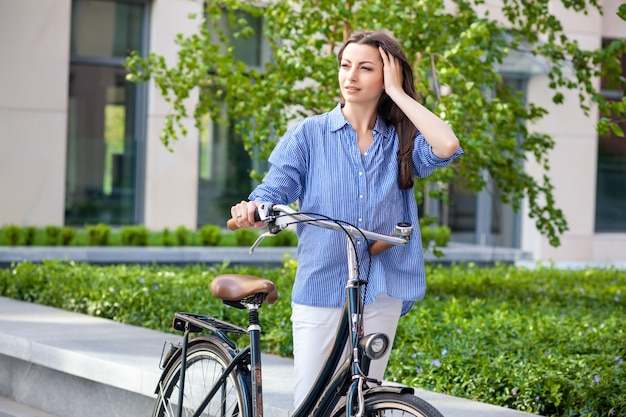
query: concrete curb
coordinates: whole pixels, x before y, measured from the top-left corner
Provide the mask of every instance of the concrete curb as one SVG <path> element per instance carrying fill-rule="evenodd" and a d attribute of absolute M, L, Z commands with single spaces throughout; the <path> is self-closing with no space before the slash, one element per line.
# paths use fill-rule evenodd
<path fill-rule="evenodd" d="M 268 264 L 275 265 L 280 264 L 286 256 L 297 258 L 297 248 L 291 247 L 258 248 L 251 255 L 248 248 L 238 247 L 29 247 L 19 246 L 13 247 L 5 246 L 0 248 L 0 265 L 6 266 L 13 262 L 27 261 L 34 262 L 40 262 L 47 259 L 57 259 L 98 264 L 124 263 L 157 264 L 221 263 L 226 262 L 242 264 L 264 265 Z M 488 263 L 503 262 L 531 261 L 533 257 L 529 253 L 509 248 L 485 247 L 457 243 L 453 243 L 444 249 L 445 256 L 439 259 L 429 252 L 425 253 L 425 261 L 430 262 L 444 263 L 463 262 Z"/>

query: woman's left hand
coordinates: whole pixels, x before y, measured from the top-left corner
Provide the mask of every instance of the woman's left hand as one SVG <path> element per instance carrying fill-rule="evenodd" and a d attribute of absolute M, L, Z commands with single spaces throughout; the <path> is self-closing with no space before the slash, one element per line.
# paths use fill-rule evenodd
<path fill-rule="evenodd" d="M 402 66 L 394 55 L 388 55 L 382 47 L 379 47 L 379 51 L 383 62 L 383 67 L 384 87 L 387 94 L 391 96 L 395 91 L 402 92 L 404 91 L 402 86 L 403 78 Z"/>

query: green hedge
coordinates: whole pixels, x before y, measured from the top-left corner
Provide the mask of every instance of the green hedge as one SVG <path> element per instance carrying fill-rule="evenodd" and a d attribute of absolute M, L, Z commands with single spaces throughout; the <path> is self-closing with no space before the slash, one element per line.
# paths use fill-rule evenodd
<path fill-rule="evenodd" d="M 58 226 L 50 225 L 43 227 L 26 226 L 22 227 L 12 224 L 0 227 L 0 246 L 161 246 L 251 246 L 262 231 L 255 229 L 242 229 L 232 232 L 215 225 L 205 225 L 197 230 L 191 230 L 184 226 L 179 226 L 173 230 L 166 228 L 160 231 L 152 231 L 141 225 L 128 225 L 115 228 L 106 224 L 88 224 L 83 228 L 77 228 L 70 226 Z M 433 225 L 433 218 L 425 218 L 420 220 L 421 235 L 423 246 L 430 249 L 437 256 L 442 256 L 441 248 L 447 246 L 451 239 L 451 231 L 449 227 Z M 294 231 L 288 229 L 269 239 L 265 239 L 260 246 L 297 246 L 297 237 Z"/>
<path fill-rule="evenodd" d="M 533 269 L 500 265 L 490 268 L 466 264 L 448 268 L 428 266 L 429 289 L 426 298 L 401 320 L 388 370 L 388 378 L 405 384 L 546 416 L 626 416 L 626 374 L 623 360 L 626 356 L 626 272 L 613 269 L 565 270 L 544 267 Z M 210 297 L 209 283 L 216 274 L 228 272 L 262 275 L 276 281 L 282 297 L 275 305 L 264 306 L 261 315 L 265 351 L 287 356 L 292 354 L 290 330 L 290 291 L 296 261 L 287 258 L 282 268 L 265 270 L 249 267 L 231 267 L 226 265 L 175 267 L 122 265 L 116 266 L 94 266 L 69 262 L 53 261 L 40 264 L 20 263 L 0 271 L 0 294 L 11 297 L 161 330 L 169 331 L 173 312 L 181 310 L 208 313 L 244 325 L 245 314 Z"/>
<path fill-rule="evenodd" d="M 83 228 L 53 226 L 37 227 L 30 226 L 22 227 L 12 224 L 0 227 L 0 246 L 232 246 L 250 246 L 262 231 L 255 229 L 247 229 L 234 232 L 215 225 L 206 225 L 196 230 L 189 229 L 182 225 L 172 230 L 165 228 L 160 231 L 152 231 L 141 225 L 114 227 L 101 223 L 99 224 L 87 225 Z M 284 230 L 271 239 L 265 239 L 260 246 L 297 246 L 297 235 L 291 230 Z"/>

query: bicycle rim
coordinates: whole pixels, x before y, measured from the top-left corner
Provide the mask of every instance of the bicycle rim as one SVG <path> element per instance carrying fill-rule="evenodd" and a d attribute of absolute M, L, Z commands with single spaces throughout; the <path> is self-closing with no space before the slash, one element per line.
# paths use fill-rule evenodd
<path fill-rule="evenodd" d="M 194 415 L 209 392 L 218 381 L 219 377 L 232 359 L 224 347 L 218 342 L 208 339 L 199 343 L 190 345 L 188 349 L 185 376 L 182 417 L 186 417 Z M 236 373 L 231 373 L 225 380 L 217 393 L 199 416 L 206 417 L 242 417 L 246 415 L 244 411 L 243 391 Z M 178 408 L 180 389 L 180 378 L 181 358 L 177 358 L 175 363 L 168 372 L 159 385 L 153 417 L 178 417 Z"/>
<path fill-rule="evenodd" d="M 390 392 L 373 394 L 365 399 L 365 406 L 364 417 L 443 417 L 443 415 L 435 408 L 424 400 L 411 394 L 391 393 Z M 333 413 L 333 417 L 346 417 L 345 406 Z"/>

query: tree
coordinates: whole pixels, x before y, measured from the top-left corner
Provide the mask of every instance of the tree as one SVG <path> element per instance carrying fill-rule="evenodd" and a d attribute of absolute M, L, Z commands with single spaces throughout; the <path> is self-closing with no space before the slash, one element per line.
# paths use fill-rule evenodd
<path fill-rule="evenodd" d="M 307 115 L 331 110 L 338 100 L 336 48 L 353 28 L 388 29 L 399 39 L 413 63 L 418 91 L 423 95 L 424 104 L 451 124 L 467 153 L 451 167 L 439 170 L 427 180 L 432 183 L 448 183 L 454 178 L 463 178 L 475 193 L 485 187 L 487 174 L 501 190 L 501 199 L 518 210 L 525 197 L 537 228 L 555 247 L 560 244 L 559 236 L 569 228 L 562 212 L 555 204 L 552 185 L 548 176 L 549 164 L 547 153 L 555 144 L 549 135 L 529 131 L 527 124 L 541 119 L 548 111 L 532 103 L 525 103 L 523 95 L 504 83 L 498 68 L 513 50 L 531 55 L 546 64 L 555 103 L 563 103 L 565 89 L 578 90 L 581 108 L 588 113 L 593 104 L 604 114 L 626 115 L 626 101 L 609 103 L 595 86 L 594 80 L 601 75 L 624 88 L 619 58 L 626 50 L 625 40 L 614 40 L 607 49 L 582 50 L 577 43 L 566 36 L 558 19 L 550 13 L 547 0 L 527 2 L 502 0 L 502 11 L 506 21 L 498 22 L 487 14 L 479 15 L 476 10 L 484 0 L 453 0 L 454 10 L 445 7 L 443 0 L 377 0 L 338 2 L 334 0 L 275 0 L 262 7 L 256 1 L 225 0 L 208 3 L 205 16 L 191 16 L 198 21 L 198 32 L 188 37 L 178 36 L 178 61 L 169 67 L 163 57 L 153 53 L 144 59 L 134 52 L 127 60 L 130 81 L 142 82 L 153 79 L 173 108 L 160 137 L 166 146 L 187 132 L 179 121 L 188 115 L 184 103 L 196 87 L 202 90 L 194 110 L 195 125 L 201 129 L 203 118 L 209 115 L 215 120 L 221 120 L 224 104 L 228 109 L 228 118 L 236 119 L 238 131 L 245 134 L 247 150 L 256 152 L 265 159 L 289 122 Z M 271 45 L 272 57 L 262 68 L 249 67 L 236 57 L 236 50 L 230 45 L 253 34 L 254 30 L 246 16 L 262 18 L 264 35 Z M 585 14 L 602 8 L 596 0 L 562 0 L 563 7 Z M 417 182 L 415 191 L 419 198 L 427 190 L 434 197 L 445 197 L 445 187 L 426 188 L 427 182 Z M 541 178 L 535 178 L 524 170 L 524 163 L 531 158 L 545 171 Z M 624 135 L 610 119 L 603 117 L 596 127 L 600 133 L 612 130 Z"/>

